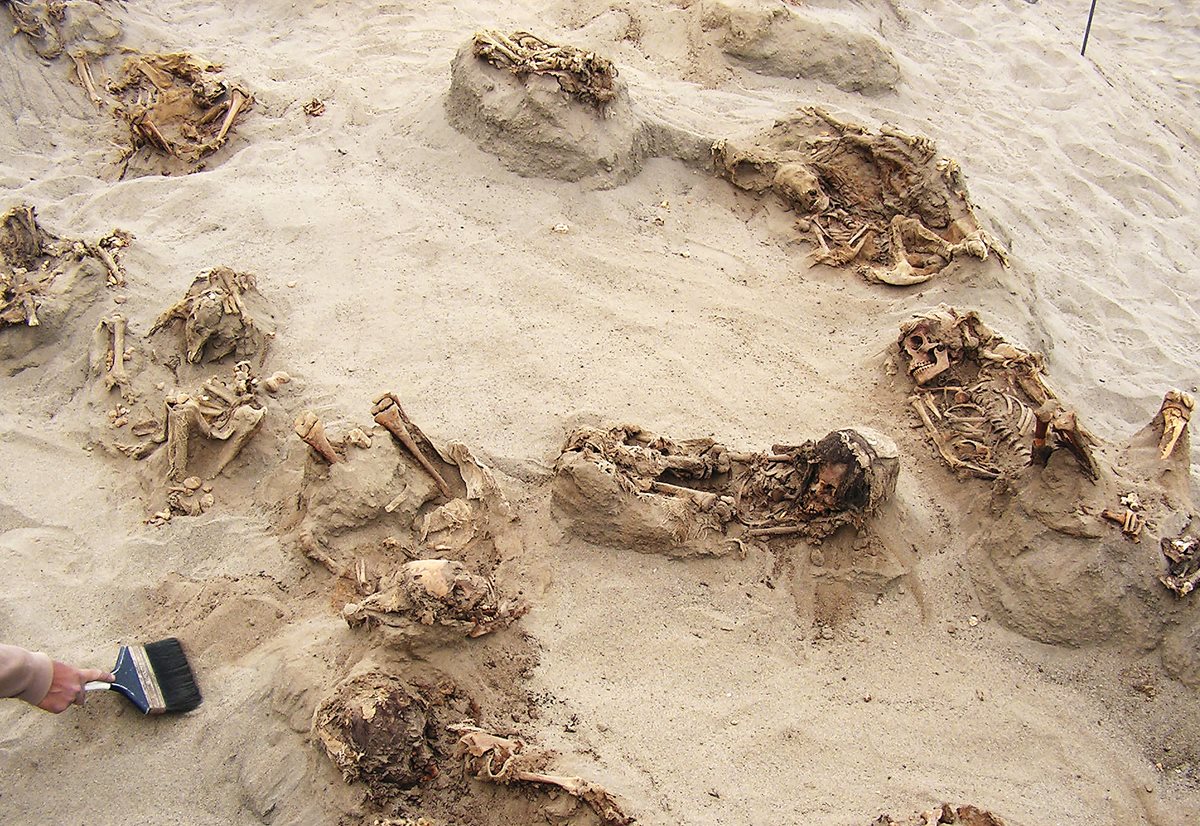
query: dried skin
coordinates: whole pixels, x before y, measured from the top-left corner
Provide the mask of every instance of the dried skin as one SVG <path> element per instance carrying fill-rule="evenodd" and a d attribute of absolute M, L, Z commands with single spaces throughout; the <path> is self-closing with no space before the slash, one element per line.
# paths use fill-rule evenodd
<path fill-rule="evenodd" d="M 954 257 L 965 254 L 985 260 L 993 251 L 1006 263 L 1005 253 L 976 222 L 957 163 L 938 159 L 931 141 L 885 126 L 876 134 L 857 124 L 842 121 L 817 108 L 806 108 L 797 116 L 777 122 L 772 129 L 745 142 L 720 140 L 711 148 L 717 172 L 741 189 L 759 193 L 773 192 L 789 209 L 801 216 L 799 223 L 815 246 L 813 261 L 841 267 L 860 261 L 859 272 L 870 280 L 902 286 L 922 283 L 943 269 Z"/>
<path fill-rule="evenodd" d="M 943 305 L 901 325 L 896 351 L 915 387 L 909 402 L 939 454 L 951 469 L 991 480 L 1030 464 L 1045 464 L 1054 450 L 1064 449 L 1072 453 L 1085 473 L 1094 478 L 1098 473 L 1092 454 L 1093 439 L 1078 423 L 1073 412 L 1063 406 L 1043 380 L 1043 356 L 1012 345 L 988 328 L 973 311 L 965 313 Z"/>
<path fill-rule="evenodd" d="M 593 52 L 588 52 L 574 47 L 553 45 L 527 32 L 520 31 L 507 35 L 492 29 L 475 33 L 473 40 L 473 53 L 497 68 L 506 69 L 517 75 L 542 74 L 554 77 L 563 91 L 600 110 L 615 96 L 614 82 L 618 72 L 611 62 Z"/>
<path fill-rule="evenodd" d="M 222 146 L 240 114 L 252 104 L 252 98 L 245 90 L 230 86 L 219 74 L 219 67 L 197 62 L 187 54 L 139 54 L 128 59 L 120 76 L 108 84 L 108 91 L 116 97 L 116 114 L 128 123 L 130 131 L 130 154 L 145 145 L 184 162 L 191 169 L 198 168 L 199 162 Z"/>
<path fill-rule="evenodd" d="M 621 492 L 662 502 L 667 512 L 677 514 L 683 536 L 705 530 L 726 533 L 734 522 L 740 524 L 750 535 L 766 537 L 799 534 L 819 540 L 847 523 L 859 527 L 894 490 L 899 465 L 894 446 L 885 438 L 864 429 L 835 431 L 819 441 L 796 446 L 775 445 L 765 453 L 735 453 L 708 438 L 677 443 L 631 425 L 608 429 L 582 428 L 569 437 L 559 461 L 560 473 L 573 455 L 585 455 L 604 473 L 614 478 Z M 671 503 L 682 503 L 682 510 L 670 507 Z"/>
<path fill-rule="evenodd" d="M 397 571 L 382 578 L 377 591 L 358 603 L 345 605 L 343 615 L 349 624 L 394 625 L 405 619 L 424 625 L 445 625 L 464 628 L 468 637 L 478 637 L 508 626 L 528 610 L 528 606 L 515 601 L 501 599 L 492 580 L 470 573 L 461 562 L 442 559 L 428 559 L 405 563 Z"/>
<path fill-rule="evenodd" d="M 151 329 L 151 334 L 163 329 L 182 327 L 185 359 L 191 364 L 219 360 L 231 354 L 244 357 L 264 358 L 270 335 L 246 309 L 247 294 L 258 295 L 254 275 L 247 273 L 238 273 L 227 267 L 218 267 L 195 279 L 183 298 L 159 315 Z"/>
<path fill-rule="evenodd" d="M 602 787 L 576 776 L 563 776 L 531 771 L 527 768 L 533 760 L 544 760 L 544 756 L 537 758 L 525 752 L 526 744 L 523 739 L 502 737 L 470 724 L 460 724 L 449 727 L 461 735 L 457 745 L 457 751 L 468 774 L 480 780 L 502 784 L 522 782 L 553 786 L 580 800 L 589 806 L 606 826 L 628 826 L 636 821 L 627 815 L 615 798 Z"/>
<path fill-rule="evenodd" d="M 311 730 L 348 783 L 364 781 L 373 797 L 384 797 L 395 791 L 410 788 L 436 775 L 436 756 L 433 748 L 434 732 L 429 713 L 431 698 L 402 680 L 377 670 L 372 670 L 341 682 L 315 711 Z"/>

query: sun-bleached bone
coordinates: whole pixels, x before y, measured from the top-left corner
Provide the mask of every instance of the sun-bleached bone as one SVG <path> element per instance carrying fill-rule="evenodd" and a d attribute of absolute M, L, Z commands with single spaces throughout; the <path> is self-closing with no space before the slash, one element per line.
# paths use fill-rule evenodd
<path fill-rule="evenodd" d="M 396 396 L 391 393 L 385 393 L 376 398 L 372 410 L 372 415 L 376 423 L 385 427 L 408 451 L 434 481 L 442 495 L 449 499 L 455 497 L 444 478 L 421 449 L 413 435 L 414 431 L 422 441 L 429 442 L 422 432 L 409 420 Z"/>
<path fill-rule="evenodd" d="M 345 460 L 337 452 L 326 436 L 323 423 L 315 413 L 309 410 L 302 410 L 294 422 L 294 432 L 329 464 L 336 464 Z"/>
<path fill-rule="evenodd" d="M 589 806 L 596 814 L 604 826 L 629 826 L 635 820 L 625 814 L 617 800 L 604 788 L 580 777 L 548 774 L 525 769 L 531 756 L 526 751 L 526 742 L 520 738 L 500 737 L 472 724 L 462 723 L 449 726 L 450 730 L 461 735 L 456 748 L 466 773 L 480 780 L 502 784 L 525 782 L 556 787 Z"/>
<path fill-rule="evenodd" d="M 287 373 L 282 371 L 278 371 L 262 381 L 262 385 L 264 389 L 273 394 L 278 393 L 283 386 L 291 381 L 291 376 Z"/>

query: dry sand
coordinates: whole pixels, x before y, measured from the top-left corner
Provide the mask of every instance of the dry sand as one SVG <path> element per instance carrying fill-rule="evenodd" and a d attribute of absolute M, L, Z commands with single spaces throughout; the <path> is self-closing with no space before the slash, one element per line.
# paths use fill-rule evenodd
<path fill-rule="evenodd" d="M 0 637 L 78 663 L 106 665 L 120 642 L 177 634 L 189 649 L 206 700 L 186 718 L 142 719 L 109 696 L 55 719 L 13 702 L 2 707 L 0 819 L 7 823 L 360 823 L 369 810 L 308 735 L 314 707 L 365 656 L 403 673 L 436 668 L 505 709 L 504 719 L 559 755 L 553 767 L 605 784 L 642 824 L 867 824 L 883 811 L 905 816 L 944 800 L 979 805 L 1013 825 L 1200 823 L 1197 694 L 1161 671 L 1158 654 L 1117 638 L 1080 648 L 1039 645 L 1003 628 L 978 600 L 969 562 L 970 506 L 988 487 L 947 474 L 912 425 L 901 388 L 881 367 L 901 321 L 940 302 L 979 310 L 1011 339 L 1046 353 L 1049 377 L 1100 439 L 1120 444 L 1152 417 L 1167 387 L 1195 388 L 1200 342 L 1197 296 L 1200 14 L 1183 3 L 1101 3 L 1086 58 L 1078 55 L 1087 4 L 877 1 L 795 3 L 798 12 L 868 35 L 895 55 L 896 87 L 859 94 L 828 67 L 782 79 L 720 54 L 699 3 L 189 3 L 113 4 L 128 43 L 218 61 L 257 97 L 231 144 L 197 175 L 116 179 L 117 131 L 70 80 L 69 61 L 42 62 L 21 36 L 0 40 L 0 100 L 11 117 L 0 130 L 0 208 L 28 202 L 57 235 L 94 239 L 118 226 L 132 232 L 122 310 L 141 333 L 203 271 L 222 265 L 256 274 L 278 324 L 267 367 L 295 377 L 273 410 L 278 420 L 218 482 L 215 510 L 149 527 L 133 464 L 92 449 L 104 419 L 87 372 L 87 341 L 115 292 L 101 297 L 55 344 L 8 363 L 0 380 L 0 561 L 6 574 Z M 617 63 L 636 109 L 695 136 L 748 135 L 807 104 L 930 137 L 963 167 L 982 221 L 1011 249 L 1012 267 L 965 260 L 916 289 L 870 285 L 849 271 L 808 266 L 786 213 L 737 191 L 693 162 L 650 156 L 627 182 L 610 190 L 515 174 L 450 125 L 445 105 L 453 55 L 481 27 L 520 29 L 600 50 Z M 521 520 L 494 562 L 501 586 L 522 591 L 533 609 L 512 630 L 412 654 L 380 650 L 339 618 L 334 578 L 279 538 L 305 452 L 288 427 L 300 408 L 364 422 L 373 397 L 392 389 L 431 439 L 464 441 L 496 468 Z M 576 423 L 629 421 L 681 438 L 709 435 L 744 448 L 799 442 L 854 423 L 889 433 L 901 447 L 900 488 L 876 528 L 890 568 L 867 575 L 817 571 L 803 542 L 766 553 L 680 561 L 579 542 L 556 522 L 547 481 L 564 436 Z M 476 812 L 429 811 L 453 822 L 540 822 L 536 804 L 506 815 L 504 793 L 481 790 Z M 490 675 L 477 664 L 506 656 L 518 665 Z M 327 104 L 320 118 L 301 111 L 312 97 Z"/>

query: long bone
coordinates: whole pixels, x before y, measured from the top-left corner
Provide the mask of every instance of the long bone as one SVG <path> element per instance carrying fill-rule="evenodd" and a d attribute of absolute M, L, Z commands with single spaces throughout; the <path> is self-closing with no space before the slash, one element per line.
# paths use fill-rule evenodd
<path fill-rule="evenodd" d="M 451 500 L 455 496 L 446 481 L 420 449 L 405 424 L 406 417 L 398 400 L 394 394 L 385 393 L 375 400 L 372 410 L 374 421 L 383 426 L 403 445 L 433 479 L 443 496 Z"/>
<path fill-rule="evenodd" d="M 344 461 L 327 438 L 323 424 L 317 415 L 309 410 L 303 410 L 296 418 L 294 422 L 294 432 L 307 444 L 331 465 Z"/>
<path fill-rule="evenodd" d="M 1195 406 L 1195 400 L 1191 395 L 1178 390 L 1169 390 L 1165 396 L 1160 409 L 1160 414 L 1163 421 L 1163 433 L 1159 443 L 1159 453 L 1160 459 L 1165 460 L 1169 458 L 1173 452 L 1179 439 L 1186 429 Z"/>
<path fill-rule="evenodd" d="M 490 733 L 476 726 L 463 723 L 449 726 L 450 730 L 461 734 L 457 749 L 464 759 L 464 769 L 477 778 L 503 784 L 514 782 L 528 782 L 554 786 L 588 805 L 600 818 L 604 826 L 628 826 L 635 821 L 626 815 L 609 792 L 602 787 L 576 776 L 561 776 L 528 771 L 518 768 L 519 756 L 527 744 L 519 738 L 505 738 Z"/>
<path fill-rule="evenodd" d="M 123 394 L 127 394 L 130 384 L 130 379 L 124 364 L 126 355 L 125 344 L 127 320 L 119 313 L 101 320 L 93 335 L 93 346 L 91 355 L 93 371 L 98 373 L 103 368 L 105 388 L 109 390 L 119 386 Z"/>

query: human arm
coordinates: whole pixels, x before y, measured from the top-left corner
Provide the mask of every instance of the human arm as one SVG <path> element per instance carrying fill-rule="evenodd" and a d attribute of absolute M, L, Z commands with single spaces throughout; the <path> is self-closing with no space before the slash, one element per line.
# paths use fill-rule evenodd
<path fill-rule="evenodd" d="M 21 699 L 42 709 L 56 713 L 63 711 L 74 703 L 83 704 L 86 695 L 83 688 L 84 684 L 91 680 L 113 681 L 113 674 L 97 669 L 81 669 L 58 661 L 54 661 L 44 653 L 32 652 L 17 646 L 0 644 L 0 697 L 11 697 Z"/>

